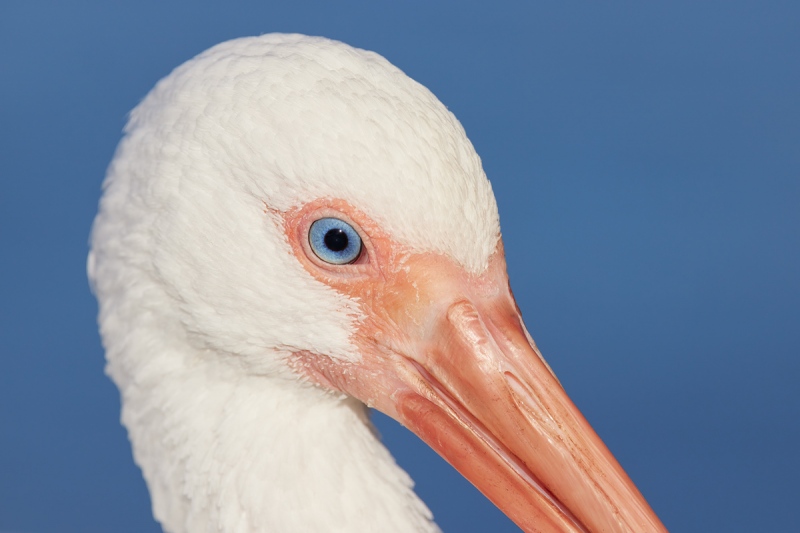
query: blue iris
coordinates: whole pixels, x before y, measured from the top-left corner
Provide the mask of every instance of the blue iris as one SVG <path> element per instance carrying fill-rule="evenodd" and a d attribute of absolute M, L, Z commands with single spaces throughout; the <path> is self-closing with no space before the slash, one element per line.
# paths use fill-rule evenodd
<path fill-rule="evenodd" d="M 349 224 L 337 218 L 323 218 L 314 222 L 309 229 L 309 243 L 314 253 L 322 260 L 328 263 L 339 265 L 351 263 L 358 259 L 362 246 L 362 241 L 356 230 Z"/>

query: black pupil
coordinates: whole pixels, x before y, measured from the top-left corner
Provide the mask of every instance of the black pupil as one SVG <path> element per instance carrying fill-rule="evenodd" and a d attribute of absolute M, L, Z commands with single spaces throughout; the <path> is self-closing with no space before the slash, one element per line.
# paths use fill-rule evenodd
<path fill-rule="evenodd" d="M 339 252 L 345 250 L 349 243 L 348 235 L 341 229 L 336 228 L 328 231 L 324 237 L 324 242 L 327 248 L 335 252 Z"/>

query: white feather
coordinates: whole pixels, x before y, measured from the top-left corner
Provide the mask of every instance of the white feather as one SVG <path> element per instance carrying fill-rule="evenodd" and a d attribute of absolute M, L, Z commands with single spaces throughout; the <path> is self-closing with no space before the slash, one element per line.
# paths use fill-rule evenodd
<path fill-rule="evenodd" d="M 305 350 L 351 361 L 360 357 L 349 341 L 354 322 L 361 317 L 360 305 L 312 278 L 296 261 L 274 214 L 319 198 L 342 198 L 374 219 L 398 241 L 416 250 L 447 254 L 472 273 L 483 270 L 500 237 L 497 208 L 479 159 L 459 123 L 430 92 L 377 55 L 330 40 L 294 35 L 267 35 L 220 44 L 173 71 L 135 109 L 109 171 L 93 232 L 88 271 L 100 305 L 100 324 L 108 361 L 108 372 L 121 390 L 124 422 L 151 492 L 155 517 L 172 533 L 292 531 L 435 531 L 429 512 L 411 490 L 411 481 L 372 434 L 364 406 L 352 399 L 337 397 L 300 381 L 284 364 L 287 354 Z"/>

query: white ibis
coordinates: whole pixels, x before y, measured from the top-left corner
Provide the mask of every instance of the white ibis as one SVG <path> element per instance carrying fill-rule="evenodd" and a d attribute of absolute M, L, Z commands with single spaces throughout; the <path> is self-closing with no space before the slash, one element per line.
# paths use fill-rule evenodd
<path fill-rule="evenodd" d="M 418 434 L 526 531 L 652 532 L 665 530 L 640 493 L 567 396 L 526 331 L 509 287 L 495 199 L 478 157 L 456 118 L 428 91 L 378 55 L 323 38 L 273 34 L 221 43 L 183 65 L 162 80 L 133 112 L 109 171 L 93 232 L 88 272 L 100 304 L 99 321 L 110 374 L 122 393 L 122 419 L 151 493 L 154 515 L 168 533 L 379 532 L 438 531 L 429 511 L 413 492 L 411 481 L 373 434 L 366 405 L 379 409 Z"/>

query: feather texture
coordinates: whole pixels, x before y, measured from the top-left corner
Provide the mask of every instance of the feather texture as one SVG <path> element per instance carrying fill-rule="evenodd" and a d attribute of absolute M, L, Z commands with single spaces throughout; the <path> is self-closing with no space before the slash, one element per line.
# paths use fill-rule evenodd
<path fill-rule="evenodd" d="M 133 112 L 108 173 L 99 213 L 94 225 L 88 271 L 100 305 L 99 321 L 108 361 L 107 371 L 122 392 L 123 414 L 135 455 L 151 491 L 155 516 L 169 533 L 296 531 L 436 531 L 429 512 L 413 493 L 411 481 L 374 436 L 363 404 L 302 382 L 286 365 L 288 355 L 305 350 L 343 360 L 359 359 L 349 337 L 355 323 L 363 319 L 358 303 L 312 278 L 293 257 L 276 214 L 320 198 L 342 198 L 374 219 L 399 242 L 413 250 L 445 254 L 472 273 L 483 271 L 500 238 L 497 206 L 479 159 L 458 121 L 430 92 L 376 54 L 321 38 L 274 34 L 225 42 L 192 59 L 162 80 Z"/>

